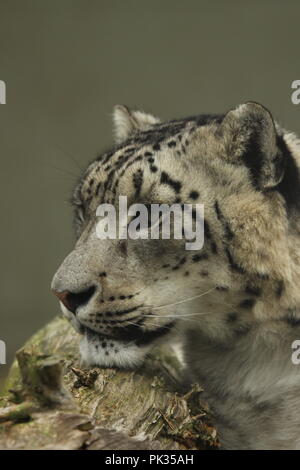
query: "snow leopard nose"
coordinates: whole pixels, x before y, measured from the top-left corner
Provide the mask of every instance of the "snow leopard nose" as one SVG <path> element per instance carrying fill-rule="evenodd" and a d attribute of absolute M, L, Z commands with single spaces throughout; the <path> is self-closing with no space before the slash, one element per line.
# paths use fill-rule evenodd
<path fill-rule="evenodd" d="M 91 286 L 86 289 L 75 293 L 68 291 L 59 292 L 55 290 L 52 290 L 54 294 L 55 294 L 68 310 L 75 314 L 78 308 L 87 304 L 95 292 L 96 288 L 95 286 Z"/>

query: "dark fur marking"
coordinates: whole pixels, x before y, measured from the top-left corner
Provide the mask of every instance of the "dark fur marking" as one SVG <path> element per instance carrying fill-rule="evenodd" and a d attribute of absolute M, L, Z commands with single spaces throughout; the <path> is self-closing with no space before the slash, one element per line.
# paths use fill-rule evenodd
<path fill-rule="evenodd" d="M 225 252 L 227 256 L 231 269 L 240 273 L 243 274 L 245 273 L 245 269 L 241 266 L 236 263 L 233 258 L 228 248 L 226 248 Z"/>
<path fill-rule="evenodd" d="M 284 290 L 284 282 L 283 280 L 279 280 L 276 287 L 275 292 L 275 293 L 278 298 L 280 298 Z"/>
<path fill-rule="evenodd" d="M 135 190 L 135 197 L 138 197 L 140 194 L 143 183 L 143 172 L 140 168 L 138 171 L 134 173 L 133 178 L 133 183 Z"/>
<path fill-rule="evenodd" d="M 105 316 L 115 316 L 124 315 L 132 312 L 137 310 L 143 306 L 144 305 L 141 305 L 127 309 L 119 311 L 110 311 L 104 312 Z"/>
<path fill-rule="evenodd" d="M 95 193 L 96 193 L 96 196 L 100 195 L 99 194 L 100 189 L 101 185 L 101 183 L 100 181 L 97 185 Z"/>
<path fill-rule="evenodd" d="M 212 253 L 216 254 L 218 252 L 216 243 L 215 242 L 211 242 L 211 247 Z"/>
<path fill-rule="evenodd" d="M 208 259 L 208 255 L 205 253 L 201 254 L 196 254 L 192 256 L 192 261 L 194 262 L 198 262 L 203 260 Z"/>
<path fill-rule="evenodd" d="M 151 172 L 153 172 L 153 173 L 158 171 L 158 169 L 155 165 L 151 165 L 150 168 Z"/>
<path fill-rule="evenodd" d="M 262 168 L 266 157 L 263 152 L 260 144 L 261 140 L 259 124 L 257 121 L 253 127 L 251 131 L 251 135 L 249 140 L 247 144 L 247 148 L 243 156 L 243 160 L 245 165 L 249 170 L 252 180 L 253 184 L 255 188 L 259 189 L 259 181 L 261 173 Z"/>
<path fill-rule="evenodd" d="M 252 308 L 255 304 L 255 300 L 253 299 L 245 299 L 238 305 L 242 308 L 248 309 Z"/>
<path fill-rule="evenodd" d="M 289 210 L 295 208 L 296 210 L 300 210 L 300 183 L 299 170 L 297 166 L 296 162 L 282 136 L 277 136 L 277 145 L 283 157 L 284 175 L 282 181 L 273 189 L 279 191 L 285 200 Z"/>
<path fill-rule="evenodd" d="M 248 285 L 247 285 L 245 289 L 245 292 L 248 294 L 256 296 L 260 296 L 261 294 L 261 288 L 259 287 Z"/>
<path fill-rule="evenodd" d="M 186 261 L 186 257 L 183 257 L 178 263 L 178 264 L 173 267 L 172 270 L 176 270 L 180 268 L 180 266 L 182 266 Z"/>
<path fill-rule="evenodd" d="M 228 323 L 232 323 L 236 321 L 238 317 L 237 314 L 238 313 L 232 312 L 228 314 L 227 315 L 226 320 Z"/>
<path fill-rule="evenodd" d="M 249 333 L 250 329 L 250 326 L 246 324 L 242 324 L 238 326 L 234 329 L 235 334 L 238 335 L 244 335 L 248 333 Z"/>
<path fill-rule="evenodd" d="M 137 346 L 141 346 L 149 344 L 159 338 L 167 334 L 171 330 L 175 323 L 176 322 L 171 322 L 166 325 L 155 330 L 151 331 L 144 331 L 139 327 L 141 326 L 131 325 L 128 327 L 123 328 L 116 332 L 116 338 L 126 341 L 134 341 Z"/>
<path fill-rule="evenodd" d="M 205 219 L 204 221 L 204 234 L 206 238 L 210 239 L 212 238 L 210 228 L 208 223 Z"/>
<path fill-rule="evenodd" d="M 161 184 L 166 184 L 173 188 L 176 193 L 179 193 L 181 190 L 182 185 L 180 181 L 173 180 L 167 173 L 163 171 L 161 175 L 161 179 L 160 180 Z"/>
<path fill-rule="evenodd" d="M 293 327 L 296 327 L 300 325 L 300 318 L 297 318 L 290 313 L 287 317 L 283 319 L 287 324 Z"/>
<path fill-rule="evenodd" d="M 219 206 L 218 201 L 215 201 L 215 209 L 218 220 L 220 221 L 224 228 L 225 234 L 226 239 L 229 241 L 233 239 L 234 235 L 228 223 L 222 213 Z"/>
<path fill-rule="evenodd" d="M 194 200 L 198 199 L 199 197 L 199 192 L 194 190 L 190 192 L 189 197 L 190 198 Z"/>

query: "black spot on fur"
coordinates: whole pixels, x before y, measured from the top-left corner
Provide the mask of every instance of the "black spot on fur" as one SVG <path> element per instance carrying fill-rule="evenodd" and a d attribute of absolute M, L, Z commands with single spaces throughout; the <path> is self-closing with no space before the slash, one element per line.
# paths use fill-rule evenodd
<path fill-rule="evenodd" d="M 236 321 L 237 319 L 237 313 L 233 312 L 229 312 L 231 313 L 227 314 L 226 320 L 228 323 L 232 323 Z"/>
<path fill-rule="evenodd" d="M 133 183 L 135 190 L 135 197 L 138 197 L 140 193 L 143 182 L 143 172 L 140 168 L 138 171 L 134 173 L 133 178 Z"/>
<path fill-rule="evenodd" d="M 196 254 L 192 256 L 192 261 L 194 262 L 198 262 L 203 260 L 208 259 L 208 255 L 205 253 L 201 254 Z"/>
<path fill-rule="evenodd" d="M 211 249 L 212 253 L 216 254 L 218 250 L 217 251 L 217 246 L 215 242 L 211 242 Z"/>
<path fill-rule="evenodd" d="M 278 281 L 275 291 L 276 296 L 279 298 L 280 298 L 283 292 L 284 288 L 284 282 L 285 281 L 282 280 Z"/>
<path fill-rule="evenodd" d="M 290 312 L 288 316 L 283 319 L 286 323 L 292 327 L 298 327 L 300 324 L 300 318 L 295 317 L 293 314 L 293 312 Z"/>
<path fill-rule="evenodd" d="M 255 303 L 255 300 L 253 299 L 245 299 L 238 305 L 242 308 L 249 309 L 253 307 Z"/>
<path fill-rule="evenodd" d="M 168 146 L 171 148 L 176 146 L 176 141 L 172 140 L 173 141 L 168 142 Z"/>
<path fill-rule="evenodd" d="M 248 294 L 256 296 L 260 296 L 261 294 L 261 288 L 255 286 L 247 285 L 245 289 L 245 292 Z"/>
<path fill-rule="evenodd" d="M 190 198 L 194 200 L 198 199 L 199 197 L 199 192 L 197 191 L 191 191 L 189 195 L 189 199 Z"/>
<path fill-rule="evenodd" d="M 160 180 L 161 184 L 166 184 L 173 188 L 176 193 L 179 193 L 181 190 L 181 182 L 172 179 L 167 173 L 163 171 L 161 175 L 161 179 Z"/>
<path fill-rule="evenodd" d="M 211 237 L 211 233 L 209 225 L 205 219 L 204 221 L 204 234 L 206 238 L 210 239 Z"/>
<path fill-rule="evenodd" d="M 160 150 L 160 145 L 161 144 L 157 143 L 153 145 L 153 150 L 158 151 Z"/>
<path fill-rule="evenodd" d="M 269 275 L 266 273 L 261 273 L 259 272 L 255 274 L 259 279 L 263 280 L 267 280 L 269 279 Z"/>

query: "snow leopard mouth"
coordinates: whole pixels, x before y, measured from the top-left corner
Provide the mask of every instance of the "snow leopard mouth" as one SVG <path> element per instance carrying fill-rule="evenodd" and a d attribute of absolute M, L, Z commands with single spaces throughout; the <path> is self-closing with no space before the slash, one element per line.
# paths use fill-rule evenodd
<path fill-rule="evenodd" d="M 175 321 L 173 321 L 166 324 L 155 329 L 149 330 L 145 330 L 139 325 L 131 325 L 124 327 L 116 327 L 111 330 L 110 334 L 102 333 L 96 331 L 86 326 L 82 326 L 82 332 L 86 337 L 88 341 L 95 342 L 93 341 L 114 340 L 120 341 L 123 343 L 133 343 L 138 346 L 145 346 L 153 342 L 163 336 L 167 334 L 172 330 L 175 325 Z"/>

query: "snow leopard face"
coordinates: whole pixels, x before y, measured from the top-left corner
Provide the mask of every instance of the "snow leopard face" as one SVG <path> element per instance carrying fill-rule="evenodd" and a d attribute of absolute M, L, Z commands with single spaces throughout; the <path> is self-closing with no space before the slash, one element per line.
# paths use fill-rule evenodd
<path fill-rule="evenodd" d="M 116 106 L 114 113 L 116 145 L 89 165 L 74 192 L 75 222 L 78 238 L 75 248 L 65 259 L 52 280 L 52 289 L 59 298 L 64 313 L 82 337 L 81 352 L 83 360 L 89 365 L 131 367 L 139 364 L 154 345 L 188 329 L 203 328 L 210 336 L 222 341 L 232 341 L 250 330 L 254 319 L 265 315 L 265 302 L 273 305 L 272 313 L 279 316 L 286 307 L 287 298 L 295 288 L 286 280 L 291 278 L 287 238 L 288 226 L 299 208 L 299 182 L 291 135 L 287 137 L 276 127 L 270 114 L 263 106 L 251 102 L 239 106 L 224 115 L 204 115 L 162 123 L 157 118 L 139 111 L 129 111 L 125 106 Z M 200 251 L 186 250 L 186 239 L 98 239 L 96 231 L 98 219 L 96 213 L 99 204 L 108 203 L 118 206 L 119 196 L 127 196 L 128 204 L 204 204 L 204 246 Z"/>

